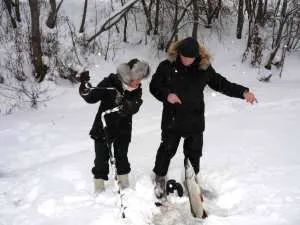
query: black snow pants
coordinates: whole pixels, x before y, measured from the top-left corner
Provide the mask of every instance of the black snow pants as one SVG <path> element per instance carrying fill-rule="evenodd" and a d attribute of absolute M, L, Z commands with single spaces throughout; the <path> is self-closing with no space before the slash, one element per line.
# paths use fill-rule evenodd
<path fill-rule="evenodd" d="M 94 176 L 95 179 L 100 179 L 108 180 L 109 168 L 109 163 L 110 155 L 109 150 L 105 141 L 105 138 L 101 139 L 96 139 L 95 142 L 95 154 L 94 167 L 92 168 L 92 172 Z M 130 164 L 127 157 L 130 140 L 128 137 L 124 137 L 120 136 L 121 137 L 114 138 L 112 142 L 113 147 L 116 166 L 118 176 L 119 175 L 127 174 L 131 171 Z"/>
<path fill-rule="evenodd" d="M 160 176 L 164 176 L 167 174 L 170 162 L 176 152 L 182 136 L 175 133 L 167 132 L 162 132 L 161 139 L 161 143 L 158 149 L 156 156 L 155 165 L 153 171 L 156 175 Z M 185 157 L 189 158 L 192 165 L 196 174 L 199 172 L 200 158 L 202 156 L 203 136 L 203 132 L 183 137 L 184 138 L 183 151 Z"/>

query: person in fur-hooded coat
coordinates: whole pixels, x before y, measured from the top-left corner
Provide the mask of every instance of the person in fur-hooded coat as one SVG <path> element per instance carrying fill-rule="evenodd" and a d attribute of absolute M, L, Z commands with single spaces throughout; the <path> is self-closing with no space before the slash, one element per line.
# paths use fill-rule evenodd
<path fill-rule="evenodd" d="M 175 155 L 181 138 L 184 137 L 184 154 L 190 161 L 197 175 L 199 171 L 199 162 L 202 155 L 203 136 L 202 134 L 205 128 L 204 111 L 204 98 L 203 93 L 204 89 L 207 85 L 213 89 L 228 96 L 244 99 L 252 103 L 256 100 L 254 95 L 250 92 L 248 88 L 228 81 L 228 80 L 215 71 L 210 62 L 210 57 L 206 50 L 194 39 L 190 37 L 185 39 L 171 44 L 168 53 L 169 57 L 160 63 L 150 82 L 150 91 L 154 97 L 163 103 L 163 108 L 161 124 L 162 133 L 161 138 L 161 143 L 157 152 L 155 165 L 153 170 L 157 177 L 160 181 L 167 173 L 171 158 Z"/>
<path fill-rule="evenodd" d="M 89 80 L 89 75 L 85 73 L 82 73 L 80 78 L 81 82 L 79 89 L 79 93 L 84 100 L 89 103 L 94 103 L 101 102 L 92 127 L 90 131 L 90 136 L 95 142 L 95 154 L 94 167 L 91 169 L 95 179 L 95 192 L 104 190 L 104 180 L 108 180 L 109 166 L 109 151 L 107 147 L 107 142 L 112 143 L 114 147 L 114 154 L 116 161 L 117 174 L 123 179 L 125 174 L 127 180 L 123 186 L 126 187 L 128 182 L 128 177 L 127 175 L 130 171 L 130 164 L 127 156 L 129 144 L 131 140 L 132 122 L 132 115 L 137 113 L 142 103 L 142 95 L 141 80 L 145 78 L 149 75 L 150 69 L 148 63 L 136 59 L 132 59 L 128 63 L 124 63 L 118 66 L 116 75 L 113 73 L 106 77 L 98 84 L 96 88 L 91 88 L 91 85 L 87 85 Z M 107 136 L 105 135 L 101 118 L 102 112 L 116 107 L 120 106 L 120 111 L 111 113 L 105 116 L 107 128 Z"/>

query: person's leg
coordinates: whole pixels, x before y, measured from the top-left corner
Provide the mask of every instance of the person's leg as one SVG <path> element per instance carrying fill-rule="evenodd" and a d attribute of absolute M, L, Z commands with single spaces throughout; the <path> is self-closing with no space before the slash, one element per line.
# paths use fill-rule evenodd
<path fill-rule="evenodd" d="M 128 138 L 119 137 L 115 139 L 114 140 L 113 144 L 114 148 L 114 156 L 116 160 L 116 164 L 117 172 L 118 175 L 128 174 L 131 170 L 130 165 L 128 158 L 128 149 L 130 141 Z"/>
<path fill-rule="evenodd" d="M 104 180 L 108 180 L 109 166 L 109 152 L 106 143 L 104 139 L 97 139 L 94 144 L 95 146 L 95 154 L 94 167 L 92 168 L 92 172 L 94 176 L 94 184 L 95 192 L 100 192 L 104 190 Z"/>
<path fill-rule="evenodd" d="M 184 154 L 190 161 L 194 169 L 196 175 L 197 173 L 198 175 L 200 164 L 200 157 L 202 156 L 203 138 L 203 133 L 199 133 L 199 134 L 192 135 L 185 138 L 183 147 L 184 149 Z"/>
<path fill-rule="evenodd" d="M 156 157 L 155 165 L 153 171 L 155 174 L 155 183 L 154 192 L 157 198 L 161 198 L 165 195 L 166 191 L 166 179 L 165 177 L 168 171 L 169 165 L 172 158 L 175 154 L 177 150 L 180 140 L 181 136 L 169 133 L 162 133 L 162 137 L 160 145 L 157 152 Z"/>
<path fill-rule="evenodd" d="M 153 171 L 156 175 L 161 176 L 166 176 L 169 166 L 171 160 L 175 154 L 177 150 L 180 140 L 181 136 L 176 134 L 164 132 L 162 132 L 161 138 L 161 142 L 156 155 L 155 165 Z"/>
<path fill-rule="evenodd" d="M 119 137 L 114 140 L 114 154 L 116 161 L 116 166 L 119 184 L 122 189 L 129 187 L 129 181 L 128 174 L 129 174 L 131 170 L 130 165 L 128 158 L 128 149 L 130 141 L 131 140 L 125 137 Z"/>

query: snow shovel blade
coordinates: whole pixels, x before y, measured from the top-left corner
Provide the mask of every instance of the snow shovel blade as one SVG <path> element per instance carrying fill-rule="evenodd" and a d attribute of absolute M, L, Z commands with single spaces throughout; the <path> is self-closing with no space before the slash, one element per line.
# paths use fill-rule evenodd
<path fill-rule="evenodd" d="M 185 158 L 184 162 L 185 170 L 185 177 L 186 187 L 189 199 L 191 212 L 194 217 L 203 219 L 207 217 L 207 215 L 203 207 L 203 200 L 200 187 L 198 183 L 196 181 L 196 175 L 192 166 L 188 158 Z"/>

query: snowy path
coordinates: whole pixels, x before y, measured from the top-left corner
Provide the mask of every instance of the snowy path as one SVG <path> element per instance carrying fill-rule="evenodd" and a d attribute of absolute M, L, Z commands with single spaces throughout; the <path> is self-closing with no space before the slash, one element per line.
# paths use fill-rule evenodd
<path fill-rule="evenodd" d="M 172 224 L 239 225 L 300 225 L 300 143 L 299 139 L 300 91 L 300 78 L 291 80 L 275 80 L 268 84 L 262 84 L 253 79 L 247 81 L 258 97 L 259 103 L 252 106 L 236 99 L 231 99 L 207 89 L 206 96 L 206 129 L 204 143 L 204 155 L 201 162 L 201 171 L 206 207 L 210 215 L 204 222 L 194 220 L 189 213 L 187 198 L 183 198 L 181 203 L 174 204 L 181 207 L 168 211 L 162 216 L 159 209 L 154 206 L 154 199 L 152 191 L 151 172 L 160 136 L 160 119 L 161 105 L 151 97 L 146 89 L 144 93 L 145 99 L 142 110 L 135 116 L 133 136 L 129 154 L 133 170 L 130 176 L 132 188 L 126 192 L 127 220 L 120 219 L 119 200 L 112 179 L 106 183 L 108 189 L 96 199 L 93 195 L 92 177 L 90 173 L 93 157 L 93 144 L 87 135 L 98 105 L 88 105 L 81 101 L 75 88 L 65 91 L 63 96 L 50 102 L 48 107 L 34 112 L 22 112 L 9 116 L 0 118 L 1 157 L 0 162 L 0 225 L 68 225 L 129 224 L 138 225 L 161 224 L 168 225 Z M 180 182 L 183 178 L 183 156 L 180 148 L 170 167 L 169 178 L 174 178 Z"/>

